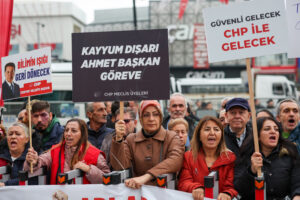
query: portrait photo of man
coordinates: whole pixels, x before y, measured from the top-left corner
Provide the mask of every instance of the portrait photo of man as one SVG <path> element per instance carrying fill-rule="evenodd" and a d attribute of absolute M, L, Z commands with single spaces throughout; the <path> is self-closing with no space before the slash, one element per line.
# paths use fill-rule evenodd
<path fill-rule="evenodd" d="M 14 82 L 15 70 L 15 64 L 11 62 L 6 64 L 4 69 L 5 79 L 3 83 L 2 84 L 2 90 L 3 100 L 11 99 L 20 97 L 20 89 L 19 85 Z"/>

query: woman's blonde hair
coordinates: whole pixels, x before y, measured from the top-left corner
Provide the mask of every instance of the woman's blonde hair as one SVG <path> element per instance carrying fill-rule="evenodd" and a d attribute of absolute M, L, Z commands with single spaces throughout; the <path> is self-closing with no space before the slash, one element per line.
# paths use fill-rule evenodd
<path fill-rule="evenodd" d="M 176 118 L 178 119 L 171 119 L 169 123 L 168 124 L 168 130 L 172 130 L 175 126 L 179 124 L 182 124 L 186 127 L 187 133 L 189 129 L 188 123 L 185 119 L 181 118 Z"/>
<path fill-rule="evenodd" d="M 221 153 L 226 151 L 227 150 L 224 137 L 224 131 L 223 126 L 220 120 L 215 117 L 211 116 L 206 116 L 200 120 L 194 131 L 194 133 L 191 142 L 191 149 L 193 156 L 194 160 L 196 160 L 199 152 L 202 147 L 202 143 L 200 140 L 200 136 L 202 128 L 203 128 L 208 121 L 212 121 L 216 123 L 217 125 L 221 130 L 221 137 L 219 145 L 218 143 L 216 154 L 217 152 L 217 156 L 220 156 Z"/>

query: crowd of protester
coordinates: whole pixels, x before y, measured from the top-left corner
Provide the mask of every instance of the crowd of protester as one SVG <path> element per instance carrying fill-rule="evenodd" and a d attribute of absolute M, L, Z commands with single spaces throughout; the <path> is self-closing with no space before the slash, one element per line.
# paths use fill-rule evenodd
<path fill-rule="evenodd" d="M 248 101 L 242 98 L 225 98 L 221 101 L 218 116 L 205 116 L 200 119 L 191 111 L 191 107 L 184 96 L 179 93 L 175 93 L 170 96 L 167 116 L 163 116 L 163 111 L 159 102 L 155 100 L 145 100 L 138 103 L 133 101 L 125 102 L 124 113 L 121 117 L 119 102 L 93 102 L 87 103 L 86 112 L 89 122 L 76 118 L 71 119 L 63 126 L 50 110 L 50 104 L 46 101 L 34 100 L 31 104 L 31 117 L 32 127 L 29 127 L 29 116 L 28 109 L 21 110 L 16 121 L 6 130 L 1 123 L 0 128 L 0 166 L 11 166 L 10 179 L 4 182 L 0 182 L 0 186 L 19 185 L 18 174 L 20 170 L 30 171 L 31 166 L 34 173 L 42 167 L 47 167 L 47 184 L 58 184 L 57 178 L 58 173 L 67 172 L 74 169 L 79 169 L 84 172 L 83 183 L 88 184 L 101 184 L 103 174 L 113 171 L 128 169 L 132 169 L 132 177 L 125 180 L 125 185 L 133 189 L 137 189 L 144 185 L 156 185 L 155 178 L 162 174 L 175 173 L 177 178 L 176 190 L 192 193 L 194 200 L 202 200 L 205 194 L 204 177 L 213 171 L 217 171 L 219 179 L 219 189 L 218 200 L 230 200 L 239 195 L 243 200 L 254 200 L 254 179 L 261 168 L 265 178 L 267 199 L 283 199 L 287 197 L 293 200 L 300 200 L 300 139 L 299 106 L 298 102 L 292 99 L 285 99 L 279 102 L 275 109 L 273 100 L 269 100 L 266 108 L 261 105 L 259 101 L 255 101 L 258 134 L 259 152 L 254 151 L 254 138 L 252 126 L 251 111 Z M 201 109 L 212 109 L 212 102 L 199 102 L 195 104 Z M 29 132 L 32 128 L 32 147 L 29 146 Z M 37 179 L 31 178 L 28 184 L 37 185 Z"/>

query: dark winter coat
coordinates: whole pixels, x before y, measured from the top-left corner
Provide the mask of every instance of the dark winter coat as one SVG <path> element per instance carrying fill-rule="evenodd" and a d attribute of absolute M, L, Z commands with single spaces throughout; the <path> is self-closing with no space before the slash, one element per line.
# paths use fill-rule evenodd
<path fill-rule="evenodd" d="M 87 122 L 88 128 L 88 141 L 92 144 L 99 149 L 101 149 L 102 143 L 106 135 L 111 134 L 114 130 L 115 129 L 107 128 L 105 124 L 97 131 L 92 130 L 90 127 L 90 122 Z"/>
<path fill-rule="evenodd" d="M 264 173 L 266 188 L 266 192 L 267 200 L 271 200 L 282 199 L 286 196 L 294 197 L 296 195 L 300 195 L 300 163 L 298 159 L 296 160 L 291 157 L 286 149 L 281 147 L 278 145 L 272 152 L 269 156 L 265 157 L 263 155 L 263 163 L 262 172 Z M 246 161 L 236 165 L 235 170 L 235 174 L 234 185 L 238 192 L 242 196 L 242 200 L 251 200 L 255 199 L 254 194 L 254 177 L 257 176 L 253 174 L 251 170 L 251 155 L 246 160 L 244 157 L 241 159 Z"/>
<path fill-rule="evenodd" d="M 29 146 L 28 142 L 21 156 L 14 161 L 12 161 L 10 152 L 9 151 L 9 150 L 6 139 L 5 140 L 6 146 L 7 147 L 2 149 L 2 153 L 0 155 L 0 167 L 9 165 L 11 166 L 11 170 L 10 179 L 7 181 L 5 183 L 6 186 L 15 185 L 19 185 L 19 181 L 18 176 L 20 170 L 23 170 L 23 165 L 25 161 L 28 148 L 29 148 Z M 28 184 L 32 185 L 36 185 L 37 183 L 37 177 L 35 178 L 29 179 L 29 180 Z"/>

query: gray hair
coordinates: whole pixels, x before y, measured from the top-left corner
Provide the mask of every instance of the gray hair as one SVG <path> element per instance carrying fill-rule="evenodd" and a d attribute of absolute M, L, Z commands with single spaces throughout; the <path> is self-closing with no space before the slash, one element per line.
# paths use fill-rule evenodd
<path fill-rule="evenodd" d="M 280 114 L 281 108 L 280 108 L 283 103 L 289 102 L 296 103 L 298 107 L 298 110 L 300 110 L 298 102 L 294 99 L 292 98 L 288 98 L 281 100 L 278 104 L 277 102 L 276 111 L 276 115 L 279 116 Z"/>
<path fill-rule="evenodd" d="M 22 128 L 24 132 L 26 137 L 28 138 L 29 136 L 29 129 L 24 123 L 16 122 L 12 124 L 9 128 L 16 126 L 21 127 Z"/>
<path fill-rule="evenodd" d="M 169 101 L 168 99 L 167 106 L 169 109 L 170 105 L 170 101 L 172 98 L 177 97 L 182 97 L 184 100 L 186 108 L 187 106 L 187 101 L 185 97 L 182 93 L 174 93 L 170 95 L 170 99 Z"/>
<path fill-rule="evenodd" d="M 136 119 L 136 114 L 132 108 L 128 107 L 124 107 L 124 115 L 125 113 L 129 113 L 129 114 L 132 119 Z M 116 116 L 120 114 L 120 110 L 119 108 L 116 112 Z"/>
<path fill-rule="evenodd" d="M 93 109 L 94 102 L 89 102 L 87 103 L 86 112 L 93 112 L 94 108 Z"/>

